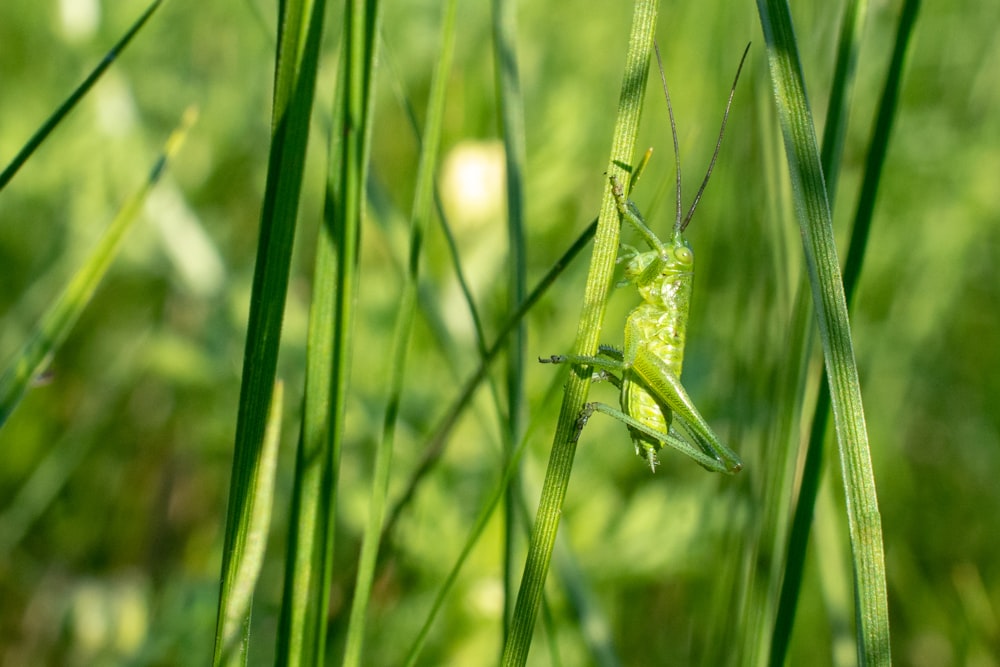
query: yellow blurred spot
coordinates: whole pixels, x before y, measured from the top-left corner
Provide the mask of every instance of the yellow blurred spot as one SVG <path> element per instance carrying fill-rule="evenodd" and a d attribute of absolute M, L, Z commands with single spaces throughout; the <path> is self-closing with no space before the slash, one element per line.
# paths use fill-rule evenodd
<path fill-rule="evenodd" d="M 480 227 L 500 219 L 504 213 L 505 179 L 503 146 L 499 140 L 483 141 L 468 140 L 457 144 L 449 153 L 443 162 L 441 190 L 446 213 L 457 232 Z"/>

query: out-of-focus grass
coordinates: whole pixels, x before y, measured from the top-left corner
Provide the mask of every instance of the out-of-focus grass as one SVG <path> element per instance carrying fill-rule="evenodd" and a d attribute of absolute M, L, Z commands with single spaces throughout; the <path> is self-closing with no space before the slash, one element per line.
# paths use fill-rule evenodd
<path fill-rule="evenodd" d="M 274 32 L 250 8 L 167 3 L 126 55 L 0 195 L 0 358 L 6 360 L 91 245 L 183 108 L 198 102 L 202 118 L 162 186 L 182 207 L 156 206 L 138 228 L 55 362 L 53 381 L 30 392 L 0 434 L 0 512 L 10 512 L 19 490 L 52 450 L 72 445 L 87 450 L 53 481 L 52 497 L 22 538 L 0 556 L 0 642 L 7 660 L 202 663 L 209 654 L 247 307 L 266 159 Z M 1000 161 L 1000 62 L 988 9 L 966 2 L 926 6 L 911 52 L 866 263 L 852 316 L 885 536 L 894 654 L 905 664 L 968 663 L 997 654 L 998 538 L 988 508 L 997 506 L 1000 289 L 995 165 Z M 621 425 L 595 417 L 582 438 L 561 529 L 607 618 L 623 664 L 740 661 L 746 617 L 733 613 L 735 582 L 769 576 L 767 561 L 745 562 L 739 547 L 763 529 L 755 506 L 779 421 L 772 398 L 786 360 L 791 299 L 799 278 L 799 240 L 783 205 L 785 178 L 754 7 L 663 6 L 658 36 L 677 114 L 687 192 L 707 163 L 728 87 L 743 44 L 755 41 L 734 105 L 720 161 L 689 234 L 699 261 L 683 381 L 702 412 L 747 462 L 737 481 L 722 480 L 673 455 L 653 477 L 635 457 Z M 421 2 L 385 12 L 384 51 L 400 81 L 380 73 L 370 179 L 381 198 L 363 235 L 359 315 L 341 482 L 331 634 L 334 662 L 339 656 L 366 507 L 373 437 L 382 416 L 389 343 L 405 256 L 401 214 L 412 201 L 417 148 L 393 89 L 400 85 L 422 119 L 437 47 L 438 4 Z M 529 286 L 598 211 L 630 12 L 527 4 L 519 10 L 519 37 L 527 144 L 525 181 Z M 414 634 L 501 470 L 500 445 L 490 401 L 481 398 L 462 420 L 441 464 L 424 482 L 383 555 L 370 612 L 378 618 L 366 643 L 370 663 L 394 664 Z M 92 30 L 69 28 L 49 7 L 0 2 L 0 161 L 6 162 L 142 8 L 107 6 Z M 390 498 L 421 455 L 415 448 L 477 364 L 475 340 L 440 237 L 433 227 L 426 241 L 425 289 L 437 303 L 452 343 L 441 349 L 435 329 L 417 319 L 400 417 Z M 496 173 L 494 95 L 488 7 L 463 7 L 442 144 L 464 172 Z M 492 662 L 499 648 L 499 526 L 493 524 L 476 550 L 427 642 L 424 664 Z M 490 333 L 503 318 L 505 276 L 500 184 L 492 177 L 460 198 L 451 180 L 440 180 L 465 264 Z M 835 212 L 835 225 L 850 217 L 894 24 L 895 6 L 873 8 L 864 39 Z M 279 367 L 289 414 L 298 406 L 315 225 L 322 207 L 323 158 L 307 173 Z M 252 663 L 267 663 L 280 599 L 294 422 L 288 421 L 283 440 L 272 541 L 255 601 Z M 528 319 L 528 357 L 568 350 L 579 313 L 584 267 L 574 264 Z M 671 217 L 669 134 L 663 99 L 649 95 L 639 145 L 657 152 L 633 198 L 659 231 Z M 838 9 L 794 8 L 813 113 L 826 107 Z M 829 618 L 811 555 L 791 645 L 790 664 L 832 664 Z M 530 418 L 541 421 L 525 460 L 527 496 L 535 500 L 557 406 L 541 402 L 555 370 L 530 364 L 526 372 Z M 550 605 L 565 665 L 585 661 L 579 629 L 557 587 Z M 636 298 L 624 289 L 612 295 L 603 341 L 620 343 L 620 323 Z M 316 99 L 332 99 L 334 29 Z M 192 230 L 175 253 L 165 250 L 180 228 Z M 328 130 L 317 114 L 315 137 Z"/>

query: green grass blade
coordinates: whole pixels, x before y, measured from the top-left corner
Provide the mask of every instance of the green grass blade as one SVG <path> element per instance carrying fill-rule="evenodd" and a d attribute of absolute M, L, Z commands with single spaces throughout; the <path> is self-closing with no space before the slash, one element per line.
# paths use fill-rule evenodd
<path fill-rule="evenodd" d="M 357 578 L 351 610 L 343 663 L 350 667 L 361 663 L 367 612 L 386 509 L 395 431 L 411 330 L 414 322 L 419 284 L 418 280 L 422 247 L 432 209 L 434 182 L 442 126 L 445 97 L 454 48 L 457 0 L 450 0 L 445 9 L 442 30 L 442 47 L 432 86 L 417 176 L 412 215 L 408 269 L 393 337 L 391 373 L 383 431 L 377 448 L 368 522 L 364 534 Z"/>
<path fill-rule="evenodd" d="M 336 483 L 340 460 L 339 435 L 335 438 L 333 423 L 342 424 L 348 376 L 347 345 L 353 326 L 353 309 L 357 267 L 358 219 L 346 225 L 343 215 L 344 198 L 339 190 L 344 168 L 345 132 L 335 131 L 330 133 L 330 141 L 323 222 L 318 229 L 307 337 L 302 426 L 297 451 L 282 604 L 279 621 L 275 663 L 281 665 L 309 665 L 321 663 L 325 650 L 330 567 L 334 548 L 332 524 L 336 515 Z M 341 58 L 333 106 L 340 114 L 334 119 L 336 127 L 344 128 L 346 96 L 347 59 Z"/>
<path fill-rule="evenodd" d="M 875 201 L 887 153 L 892 122 L 896 114 L 906 52 L 919 9 L 919 0 L 908 0 L 904 6 L 899 19 L 892 57 L 887 73 L 866 160 L 864 176 L 852 227 L 851 239 L 844 266 L 844 289 L 847 303 L 850 308 L 857 285 L 871 228 Z M 784 658 L 790 638 L 804 565 L 806 545 L 819 486 L 823 447 L 830 405 L 829 387 L 824 380 L 820 386 L 814 411 L 807 456 L 803 469 L 800 495 L 794 518 L 788 547 L 789 563 L 783 584 L 772 649 L 771 665 L 784 664 Z"/>
<path fill-rule="evenodd" d="M 549 566 L 575 453 L 574 433 L 578 416 L 589 392 L 590 380 L 572 372 L 567 383 L 528 553 L 503 658 L 503 665 L 523 665 L 526 661 Z M 610 160 L 607 171 L 625 182 L 630 176 L 658 11 L 657 3 L 641 0 L 635 6 Z M 604 316 L 606 301 L 618 252 L 620 228 L 616 203 L 608 181 L 605 190 L 576 341 L 572 353 L 578 355 L 591 355 L 596 350 Z"/>
<path fill-rule="evenodd" d="M 771 665 L 783 665 L 791 636 L 805 563 L 806 549 L 813 520 L 813 511 L 822 459 L 822 442 L 826 428 L 825 412 L 830 406 L 827 398 L 822 420 L 817 411 L 813 412 L 813 426 L 797 494 L 790 486 L 784 495 L 793 495 L 794 516 L 791 523 L 786 545 L 776 545 L 777 549 L 784 549 L 785 564 L 769 650 Z M 867 5 L 867 0 L 851 0 L 844 6 L 821 150 L 821 162 L 831 209 L 836 199 L 836 189 L 855 79 L 856 65 Z M 801 378 L 807 377 L 815 336 L 815 319 L 808 315 L 810 304 L 806 296 L 808 277 L 802 276 L 792 318 L 795 344 L 791 349 L 801 350 L 796 363 L 790 366 L 790 372 Z M 819 396 L 829 392 L 825 385 L 825 373 L 821 370 Z"/>
<path fill-rule="evenodd" d="M 283 383 L 279 380 L 275 384 L 267 418 L 261 452 L 250 480 L 251 488 L 248 493 L 248 508 L 249 516 L 246 536 L 241 558 L 234 560 L 230 593 L 227 597 L 225 606 L 220 611 L 220 630 L 216 639 L 221 642 L 221 649 L 217 646 L 217 662 L 229 665 L 245 665 L 247 660 L 246 640 L 253 595 L 263 564 L 269 531 L 280 440 L 283 397 Z"/>
<path fill-rule="evenodd" d="M 49 117 L 22 148 L 7 167 L 0 174 L 0 191 L 4 188 L 17 172 L 51 133 L 101 77 L 107 69 L 118 57 L 161 4 L 164 0 L 154 0 L 129 29 L 105 55 L 101 62 L 91 71 L 85 79 Z"/>
<path fill-rule="evenodd" d="M 834 240 L 832 224 L 812 117 L 809 109 L 788 5 L 780 0 L 758 0 L 758 7 L 767 45 L 770 70 L 783 131 L 796 211 L 803 237 L 804 250 L 829 380 L 847 504 L 857 599 L 857 626 L 860 659 L 863 664 L 879 665 L 890 664 L 888 613 L 882 531 L 856 365 L 848 320 L 847 307 Z"/>
<path fill-rule="evenodd" d="M 332 580 L 338 475 L 349 386 L 351 345 L 358 280 L 358 248 L 365 197 L 374 101 L 372 90 L 379 18 L 378 3 L 359 1 L 345 3 L 341 66 L 333 107 L 335 115 L 331 136 L 323 224 L 319 231 L 307 347 L 307 369 L 302 434 L 298 452 L 283 600 L 275 664 L 310 665 L 322 663 L 326 654 L 329 596 Z"/>
<path fill-rule="evenodd" d="M 198 114 L 192 109 L 187 111 L 181 125 L 167 140 L 164 151 L 141 188 L 127 200 L 107 230 L 87 262 L 76 274 L 39 322 L 25 344 L 0 376 L 0 429 L 3 426 L 33 381 L 44 369 L 47 362 L 61 346 L 92 297 L 101 280 L 119 251 L 123 239 L 136 220 L 150 191 L 160 178 L 168 162 L 177 152 Z"/>
<path fill-rule="evenodd" d="M 227 639 L 223 633 L 225 615 L 238 582 L 235 577 L 242 568 L 241 561 L 245 558 L 254 503 L 254 482 L 263 453 L 266 424 L 270 412 L 298 206 L 307 145 L 325 4 L 324 0 L 290 0 L 282 3 L 275 86 L 271 145 L 247 332 L 221 573 L 222 583 L 218 609 L 214 664 L 220 664 Z M 244 623 L 244 637 L 249 628 Z"/>
<path fill-rule="evenodd" d="M 295 591 L 301 596 L 308 595 L 312 617 L 305 619 L 308 641 L 304 641 L 296 662 L 306 665 L 322 662 L 326 654 L 329 596 L 333 574 L 334 541 L 339 468 L 345 433 L 346 402 L 350 393 L 350 363 L 359 273 L 358 260 L 361 226 L 365 210 L 375 102 L 374 88 L 377 41 L 381 19 L 381 4 L 375 1 L 353 0 L 344 5 L 344 42 L 341 74 L 333 108 L 336 114 L 331 142 L 323 236 L 317 259 L 317 291 L 335 279 L 333 322 L 320 323 L 312 329 L 313 342 L 332 328 L 332 365 L 329 370 L 330 404 L 324 406 L 326 391 L 321 388 L 327 381 L 320 348 L 327 346 L 326 340 L 313 347 L 311 364 L 317 390 L 315 396 L 307 389 L 307 407 L 313 414 L 313 422 L 319 427 L 323 409 L 328 409 L 329 431 L 316 502 L 318 506 L 314 553 L 319 550 L 312 563 L 320 568 L 318 585 L 308 591 Z M 311 435 L 318 440 L 323 434 L 317 429 Z"/>
<path fill-rule="evenodd" d="M 515 56 L 509 49 L 496 59 L 505 63 L 497 78 L 498 115 L 502 120 L 501 134 L 505 137 L 507 163 L 507 176 L 510 253 L 510 276 L 508 294 L 512 303 L 521 303 L 524 299 L 525 266 L 523 243 L 523 187 L 521 174 L 524 157 L 523 121 L 519 110 L 522 104 L 516 77 L 516 66 L 510 61 Z M 507 356 L 507 405 L 516 407 L 507 409 L 501 399 L 501 391 L 491 375 L 482 375 L 479 379 L 486 379 L 499 423 L 505 457 L 509 452 L 521 429 L 519 423 L 522 399 L 523 344 L 513 340 L 509 343 L 515 347 Z M 468 278 L 460 257 L 457 240 L 444 209 L 439 190 L 435 188 L 434 201 L 438 219 L 462 296 L 468 309 L 483 370 L 487 369 L 491 355 L 482 319 L 474 299 Z M 422 289 L 419 298 L 420 309 L 434 333 L 435 341 L 448 358 L 454 342 L 443 323 L 439 306 L 427 289 Z M 392 74 L 395 93 L 420 144 L 420 132 L 413 108 L 399 81 L 392 57 L 382 59 Z M 503 36 L 494 38 L 508 43 L 512 40 L 513 16 L 499 17 L 500 12 L 509 12 L 505 7 L 494 7 L 494 33 L 502 32 Z M 387 215 L 386 198 L 378 190 L 369 197 L 381 204 Z M 383 528 L 383 539 L 391 530 L 391 525 L 398 515 L 394 510 Z M 509 582 L 510 558 L 506 555 L 504 563 L 504 580 Z M 516 340 L 521 328 L 518 320 L 507 332 L 514 331 Z M 509 530 L 505 539 L 505 553 L 509 553 Z M 506 23 L 505 28 L 497 27 L 501 23 Z M 505 605 L 510 597 L 504 595 Z M 504 613 L 505 618 L 509 617 L 509 611 Z"/>

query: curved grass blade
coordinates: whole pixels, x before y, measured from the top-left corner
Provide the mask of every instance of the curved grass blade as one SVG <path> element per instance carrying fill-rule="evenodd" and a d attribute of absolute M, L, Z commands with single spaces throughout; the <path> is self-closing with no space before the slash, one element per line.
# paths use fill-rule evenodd
<path fill-rule="evenodd" d="M 0 174 L 0 190 L 2 190 L 27 160 L 100 78 L 107 69 L 118 57 L 161 4 L 164 0 L 154 0 L 143 13 L 84 80 L 41 126 Z"/>
<path fill-rule="evenodd" d="M 846 496 L 855 580 L 859 658 L 862 664 L 890 665 L 890 649 L 884 555 L 880 517 L 844 291 L 834 240 L 832 224 L 812 117 L 808 104 L 788 4 L 780 0 L 758 0 L 758 8 L 767 45 L 769 63 L 784 139 L 796 211 L 802 233 L 805 256 L 828 374 Z"/>
<path fill-rule="evenodd" d="M 160 156 L 145 183 L 126 202 L 109 227 L 86 263 L 77 273 L 41 319 L 26 343 L 13 359 L 0 377 L 0 429 L 3 426 L 35 378 L 44 371 L 45 366 L 62 344 L 93 295 L 105 273 L 116 256 L 126 233 L 131 229 L 150 191 L 162 175 L 169 160 L 176 154 L 197 117 L 197 113 L 193 108 L 186 111 L 179 127 L 169 137 Z"/>
<path fill-rule="evenodd" d="M 786 536 L 778 538 L 773 545 L 776 550 L 783 550 L 783 567 L 779 569 L 782 586 L 773 623 L 769 652 L 771 665 L 782 665 L 788 648 L 805 560 L 805 549 L 812 525 L 814 500 L 819 479 L 821 455 L 807 448 L 806 461 L 800 483 L 794 484 L 786 477 L 785 482 L 771 486 L 783 499 L 788 498 L 794 514 Z M 855 82 L 856 64 L 867 7 L 867 0 L 848 0 L 843 9 L 834 72 L 828 104 L 821 148 L 821 161 L 831 210 L 836 200 L 836 184 L 838 180 L 851 98 Z M 791 322 L 793 344 L 789 348 L 800 352 L 788 369 L 789 375 L 804 383 L 811 375 L 811 353 L 815 340 L 815 319 L 809 314 L 808 279 L 804 274 L 800 279 Z M 781 439 L 792 447 L 793 437 L 791 431 L 786 431 Z M 821 393 L 827 392 L 824 373 L 819 380 Z M 781 516 L 787 516 L 788 508 L 781 510 Z M 786 457 L 795 457 L 790 450 Z"/>

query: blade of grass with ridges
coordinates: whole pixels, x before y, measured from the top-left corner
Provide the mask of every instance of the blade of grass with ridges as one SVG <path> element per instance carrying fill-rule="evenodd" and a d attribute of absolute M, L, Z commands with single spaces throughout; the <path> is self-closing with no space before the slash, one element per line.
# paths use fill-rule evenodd
<path fill-rule="evenodd" d="M 224 650 L 228 641 L 223 633 L 224 619 L 237 583 L 235 578 L 245 557 L 256 490 L 252 482 L 260 464 L 274 383 L 302 177 L 305 161 L 325 5 L 325 0 L 289 0 L 281 3 L 272 118 L 272 134 L 245 349 L 221 571 L 221 587 L 218 610 L 213 665 L 229 659 Z M 244 644 L 249 631 L 248 614 L 243 622 L 240 643 Z M 233 656 L 242 663 L 247 659 L 244 651 Z"/>
<path fill-rule="evenodd" d="M 781 508 L 781 517 L 794 513 L 786 532 L 778 535 L 774 548 L 782 557 L 778 570 L 781 586 L 768 647 L 770 665 L 783 664 L 791 631 L 805 559 L 805 550 L 813 519 L 813 505 L 818 477 L 820 457 L 807 448 L 804 469 L 800 471 L 796 460 L 796 484 L 781 488 L 782 496 L 790 501 L 790 506 Z M 844 5 L 823 135 L 821 150 L 821 162 L 831 210 L 836 199 L 836 188 L 855 79 L 856 64 L 867 6 L 867 0 L 851 0 Z M 801 351 L 789 368 L 789 373 L 799 378 L 800 389 L 814 381 L 820 384 L 819 392 L 824 393 L 825 373 L 812 362 L 816 331 L 815 318 L 811 317 L 807 275 L 801 275 L 792 318 L 792 349 Z M 796 400 L 796 409 L 808 419 L 803 399 Z M 791 443 L 791 432 L 781 441 Z M 818 370 L 820 378 L 811 377 Z M 817 464 L 810 468 L 810 461 Z"/>
<path fill-rule="evenodd" d="M 758 7 L 767 46 L 771 77 L 783 132 L 795 206 L 803 237 L 803 245 L 830 385 L 845 491 L 855 579 L 859 659 L 862 664 L 890 665 L 888 610 L 881 524 L 845 298 L 812 116 L 808 106 L 789 8 L 783 0 L 758 0 Z"/>
<path fill-rule="evenodd" d="M 502 662 L 505 666 L 522 665 L 526 662 L 551 558 L 576 449 L 574 438 L 578 417 L 589 393 L 590 379 L 570 372 L 567 383 L 528 553 Z M 655 1 L 640 0 L 635 5 L 612 148 L 607 172 L 625 181 L 630 175 L 653 43 L 658 7 Z M 579 355 L 592 354 L 597 348 L 604 317 L 606 302 L 618 253 L 620 227 L 617 208 L 609 180 L 605 189 L 576 341 L 572 353 Z"/>
<path fill-rule="evenodd" d="M 445 8 L 442 26 L 442 46 L 431 89 L 417 173 L 412 215 L 408 267 L 393 336 L 387 404 L 381 437 L 377 446 L 368 521 L 365 530 L 347 633 L 343 664 L 350 667 L 361 664 L 368 607 L 385 516 L 394 440 L 410 337 L 415 315 L 419 283 L 419 272 L 423 241 L 432 212 L 434 183 L 443 119 L 445 97 L 454 48 L 457 0 L 450 0 Z"/>
<path fill-rule="evenodd" d="M 109 227 L 86 263 L 76 274 L 38 323 L 28 340 L 0 377 L 0 429 L 3 426 L 35 378 L 44 370 L 47 360 L 51 358 L 63 343 L 91 298 L 118 252 L 125 235 L 135 222 L 150 191 L 162 175 L 168 162 L 178 151 L 197 115 L 195 109 L 188 109 L 180 125 L 169 137 L 159 158 L 146 181 L 135 194 L 128 199 Z"/>
<path fill-rule="evenodd" d="M 844 287 L 847 303 L 850 308 L 857 285 L 871 227 L 876 196 L 887 153 L 892 123 L 896 114 L 906 52 L 919 9 L 919 0 L 906 0 L 899 18 L 895 43 L 873 129 L 844 268 Z M 829 388 L 824 377 L 815 404 L 807 457 L 803 470 L 801 489 L 788 548 L 789 563 L 781 595 L 781 605 L 776 623 L 770 665 L 783 665 L 794 619 L 796 602 L 799 594 L 807 540 L 820 480 L 823 446 L 830 406 Z M 825 132 L 823 156 L 828 156 L 826 140 L 831 132 Z M 839 160 L 831 160 L 830 168 L 839 167 Z M 824 174 L 829 163 L 824 159 Z"/>

